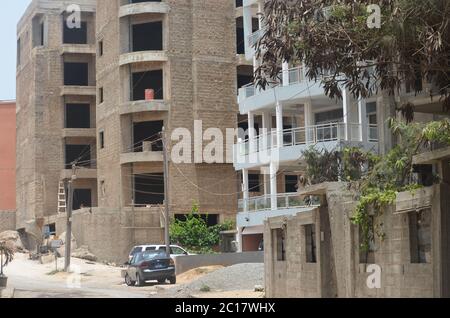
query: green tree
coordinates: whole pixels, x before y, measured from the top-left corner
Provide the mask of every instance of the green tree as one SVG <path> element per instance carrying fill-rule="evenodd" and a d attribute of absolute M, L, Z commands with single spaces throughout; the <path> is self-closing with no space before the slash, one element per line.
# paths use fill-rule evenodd
<path fill-rule="evenodd" d="M 199 213 L 199 206 L 195 203 L 191 211 L 183 221 L 179 220 L 174 220 L 170 227 L 170 235 L 172 243 L 179 244 L 196 253 L 209 253 L 213 251 L 213 248 L 220 244 L 220 232 L 233 229 L 235 224 L 231 221 L 230 221 L 215 226 L 209 227 L 206 221 L 201 216 Z"/>
<path fill-rule="evenodd" d="M 265 2 L 264 16 L 266 31 L 262 38 L 256 45 L 257 53 L 262 62 L 255 75 L 257 84 L 264 87 L 279 78 L 281 63 L 285 61 L 306 65 L 307 77 L 311 80 L 322 81 L 327 95 L 332 98 L 342 98 L 342 87 L 346 87 L 355 97 L 366 97 L 380 91 L 387 95 L 390 105 L 390 117 L 394 117 L 396 109 L 411 119 L 413 115 L 412 104 L 397 105 L 395 98 L 402 84 L 406 83 L 417 92 L 421 92 L 421 79 L 426 79 L 435 84 L 436 89 L 429 94 L 441 97 L 443 110 L 447 112 L 450 108 L 450 0 L 381 0 L 375 2 L 371 0 L 269 0 Z M 372 11 L 368 11 L 368 6 L 375 3 L 381 7 L 381 28 L 369 28 L 368 23 L 371 19 Z"/>

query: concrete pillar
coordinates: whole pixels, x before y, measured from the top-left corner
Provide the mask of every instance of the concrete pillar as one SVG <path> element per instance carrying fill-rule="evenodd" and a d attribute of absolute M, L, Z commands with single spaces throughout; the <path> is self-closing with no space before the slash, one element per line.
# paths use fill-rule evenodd
<path fill-rule="evenodd" d="M 280 148 L 283 146 L 283 108 L 281 102 L 277 102 L 276 109 L 276 123 L 277 143 L 277 147 Z"/>
<path fill-rule="evenodd" d="M 285 62 L 282 65 L 282 84 L 284 86 L 289 86 L 289 63 Z"/>
<path fill-rule="evenodd" d="M 255 121 L 254 114 L 250 112 L 248 114 L 248 125 L 249 145 L 249 152 L 250 154 L 254 154 L 257 150 L 256 145 L 256 140 Z"/>
<path fill-rule="evenodd" d="M 237 251 L 238 253 L 242 253 L 243 249 L 243 238 L 242 231 L 243 233 L 243 228 L 238 228 L 237 239 Z"/>
<path fill-rule="evenodd" d="M 305 123 L 304 121 L 306 143 L 309 144 L 314 143 L 315 138 L 314 137 L 314 131 L 315 130 L 310 127 L 314 125 L 314 115 L 312 111 L 312 106 L 311 102 L 306 102 L 304 105 L 304 117 Z"/>
<path fill-rule="evenodd" d="M 350 106 L 351 108 L 350 101 L 350 95 L 348 89 L 344 87 L 342 91 L 343 99 L 343 107 L 344 135 L 344 140 L 348 141 L 350 139 L 351 135 L 350 118 L 349 113 L 350 115 Z"/>
<path fill-rule="evenodd" d="M 249 6 L 244 6 L 243 9 L 243 20 L 244 36 L 244 40 L 246 51 L 247 52 L 250 48 L 249 37 L 252 33 L 253 29 L 252 22 L 252 8 Z"/>
<path fill-rule="evenodd" d="M 263 21 L 264 5 L 264 1 L 260 0 L 259 2 L 258 0 L 258 8 L 259 28 L 260 30 L 263 29 Z"/>
<path fill-rule="evenodd" d="M 264 182 L 264 194 L 265 196 L 269 196 L 271 192 L 270 187 L 271 186 L 270 181 L 270 175 L 266 173 L 263 174 Z"/>
<path fill-rule="evenodd" d="M 243 183 L 242 187 L 244 204 L 244 212 L 249 212 L 249 197 L 250 199 L 249 190 L 249 173 L 247 169 L 243 169 L 242 173 L 243 175 Z"/>
<path fill-rule="evenodd" d="M 271 206 L 271 210 L 277 210 L 278 206 L 277 205 L 277 169 L 278 171 L 277 166 L 274 162 L 271 162 L 270 167 L 270 188 Z"/>
<path fill-rule="evenodd" d="M 359 116 L 360 132 L 361 141 L 364 142 L 368 142 L 368 137 L 369 129 L 367 117 L 367 107 L 366 100 L 360 97 L 358 101 L 358 112 Z"/>

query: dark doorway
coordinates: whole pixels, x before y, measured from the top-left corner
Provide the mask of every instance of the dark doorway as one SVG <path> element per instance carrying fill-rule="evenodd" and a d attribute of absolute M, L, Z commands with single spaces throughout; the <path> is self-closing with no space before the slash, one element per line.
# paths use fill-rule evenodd
<path fill-rule="evenodd" d="M 152 205 L 163 204 L 165 196 L 164 187 L 164 174 L 158 174 L 143 174 L 134 176 L 134 183 L 135 191 L 134 196 L 135 204 L 140 205 Z"/>
<path fill-rule="evenodd" d="M 87 168 L 91 167 L 91 145 L 65 145 L 65 159 L 66 169 L 72 169 L 72 162 L 78 162 L 78 166 Z"/>
<path fill-rule="evenodd" d="M 153 89 L 155 93 L 155 99 L 162 100 L 164 95 L 163 92 L 163 70 L 154 70 L 156 71 L 151 71 L 135 73 L 132 74 L 133 89 L 133 93 L 132 100 L 134 101 L 145 100 L 145 91 L 148 89 Z"/>
<path fill-rule="evenodd" d="M 87 44 L 87 22 L 81 22 L 81 27 L 79 28 L 69 28 L 66 22 L 68 20 L 64 19 L 63 23 L 64 27 L 63 34 L 63 43 L 66 44 Z"/>
<path fill-rule="evenodd" d="M 88 69 L 88 63 L 77 63 L 66 62 L 64 65 L 64 85 L 73 86 L 89 86 Z"/>
<path fill-rule="evenodd" d="M 163 147 L 160 134 L 162 130 L 164 123 L 163 121 L 151 121 L 145 122 L 135 123 L 133 127 L 133 132 L 134 136 L 133 143 L 134 152 L 140 152 L 144 151 L 143 146 L 143 142 L 152 142 L 151 146 L 151 150 L 157 152 L 163 150 Z"/>
<path fill-rule="evenodd" d="M 92 190 L 90 189 L 74 189 L 73 196 L 73 210 L 78 210 L 82 208 L 87 208 L 92 207 Z"/>
<path fill-rule="evenodd" d="M 205 221 L 207 223 L 208 227 L 211 227 L 219 224 L 219 215 L 215 214 L 208 214 L 210 215 L 204 214 L 199 214 L 198 217 L 199 217 Z M 175 214 L 175 219 L 179 221 L 184 222 L 186 221 L 186 215 L 181 214 L 177 214 L 176 216 Z"/>
<path fill-rule="evenodd" d="M 136 24 L 132 26 L 133 38 L 133 52 L 142 51 L 159 51 L 163 50 L 163 27 L 161 21 L 156 21 L 158 22 L 153 22 L 141 24 Z"/>
<path fill-rule="evenodd" d="M 90 104 L 66 104 L 66 121 L 65 128 L 90 128 Z"/>

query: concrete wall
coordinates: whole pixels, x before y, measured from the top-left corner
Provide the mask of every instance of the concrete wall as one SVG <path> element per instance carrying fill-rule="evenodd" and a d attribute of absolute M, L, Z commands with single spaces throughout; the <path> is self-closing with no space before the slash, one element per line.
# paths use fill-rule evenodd
<path fill-rule="evenodd" d="M 134 211 L 121 211 L 116 210 L 92 208 L 94 209 L 84 209 L 74 212 L 73 219 L 73 234 L 78 246 L 88 246 L 90 252 L 97 256 L 100 261 L 107 261 L 122 264 L 128 260 L 129 253 L 134 245 L 136 240 L 150 244 L 158 244 L 162 241 L 163 235 L 163 231 L 161 227 L 160 210 Z M 57 218 L 57 235 L 61 235 L 66 230 L 66 219 L 64 214 Z M 131 226 L 133 222 L 140 224 L 141 228 L 139 231 Z"/>
<path fill-rule="evenodd" d="M 82 19 L 88 21 L 88 40 L 93 44 L 95 0 L 64 1 L 48 0 L 33 0 L 18 24 L 17 31 L 17 37 L 20 41 L 20 62 L 17 67 L 17 151 L 16 155 L 17 167 L 16 197 L 17 205 L 17 217 L 16 224 L 17 228 L 23 229 L 27 227 L 27 222 L 32 222 L 39 218 L 55 217 L 57 210 L 58 187 L 62 170 L 64 166 L 64 146 L 65 142 L 63 135 L 65 102 L 70 102 L 86 99 L 72 96 L 61 96 L 61 87 L 63 83 L 63 59 L 77 59 L 77 54 L 72 54 L 68 58 L 60 54 L 63 42 L 63 26 L 61 14 L 69 4 L 79 4 L 83 12 Z M 34 39 L 38 26 L 36 18 L 44 23 L 44 46 Z M 91 84 L 94 85 L 95 64 L 91 63 Z M 78 137 L 74 136 L 70 142 L 77 142 Z M 88 56 L 91 54 L 81 54 L 81 56 Z M 88 58 L 93 61 L 92 57 Z"/>
<path fill-rule="evenodd" d="M 192 269 L 208 266 L 230 266 L 238 264 L 257 263 L 264 263 L 264 253 L 260 252 L 249 252 L 247 253 L 229 253 L 219 254 L 203 255 L 181 256 L 175 258 L 176 270 L 177 275 L 184 273 Z"/>
<path fill-rule="evenodd" d="M 0 211 L 0 233 L 5 231 L 14 230 L 16 229 L 15 224 L 15 217 L 16 219 L 15 211 Z"/>
<path fill-rule="evenodd" d="M 292 217 L 269 219 L 266 224 L 265 241 L 266 288 L 268 297 L 361 297 L 449 297 L 448 231 L 450 214 L 447 195 L 450 186 L 443 184 L 420 191 L 406 202 L 423 202 L 410 210 L 401 210 L 402 202 L 385 209 L 378 222 L 383 224 L 384 240 L 377 237 L 374 243 L 375 249 L 370 260 L 363 259 L 363 252 L 360 248 L 362 241 L 359 237 L 359 228 L 350 222 L 356 203 L 344 184 L 327 184 L 325 201 L 321 208 L 309 213 L 302 213 Z M 416 209 L 430 213 L 431 220 L 431 246 L 430 257 L 426 263 L 415 263 L 412 258 L 411 249 L 414 228 L 410 226 L 411 213 L 417 213 Z M 316 228 L 317 263 L 307 263 L 305 250 L 306 246 L 304 226 L 310 224 Z M 276 241 L 271 231 L 281 228 L 285 229 L 286 260 L 281 262 L 276 259 Z M 370 289 L 366 283 L 370 273 L 366 271 L 371 263 L 381 266 L 381 289 Z M 412 195 L 408 193 L 402 195 Z"/>

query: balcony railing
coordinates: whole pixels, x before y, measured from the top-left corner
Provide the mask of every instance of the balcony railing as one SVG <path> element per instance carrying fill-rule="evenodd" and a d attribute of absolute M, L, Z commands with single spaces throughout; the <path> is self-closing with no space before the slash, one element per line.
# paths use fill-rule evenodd
<path fill-rule="evenodd" d="M 307 208 L 321 205 L 320 204 L 320 200 L 316 197 L 310 197 L 304 198 L 300 197 L 297 193 L 286 193 L 282 194 L 277 194 L 277 208 L 280 209 Z M 267 211 L 272 210 L 271 203 L 271 195 L 265 195 L 263 196 L 254 197 L 247 200 L 239 200 L 239 204 L 238 209 L 239 213 L 246 212 L 256 212 Z M 248 208 L 246 211 L 246 205 Z"/>
<path fill-rule="evenodd" d="M 276 131 L 261 135 L 251 140 L 244 141 L 237 144 L 238 152 L 242 157 L 256 152 L 267 151 L 275 148 L 298 146 L 310 146 L 320 143 L 339 141 L 347 141 L 362 142 L 362 124 L 329 123 L 331 124 L 318 125 L 284 130 L 282 132 L 282 146 L 278 147 L 278 135 Z M 369 125 L 369 142 L 378 142 L 378 127 L 375 125 Z"/>

